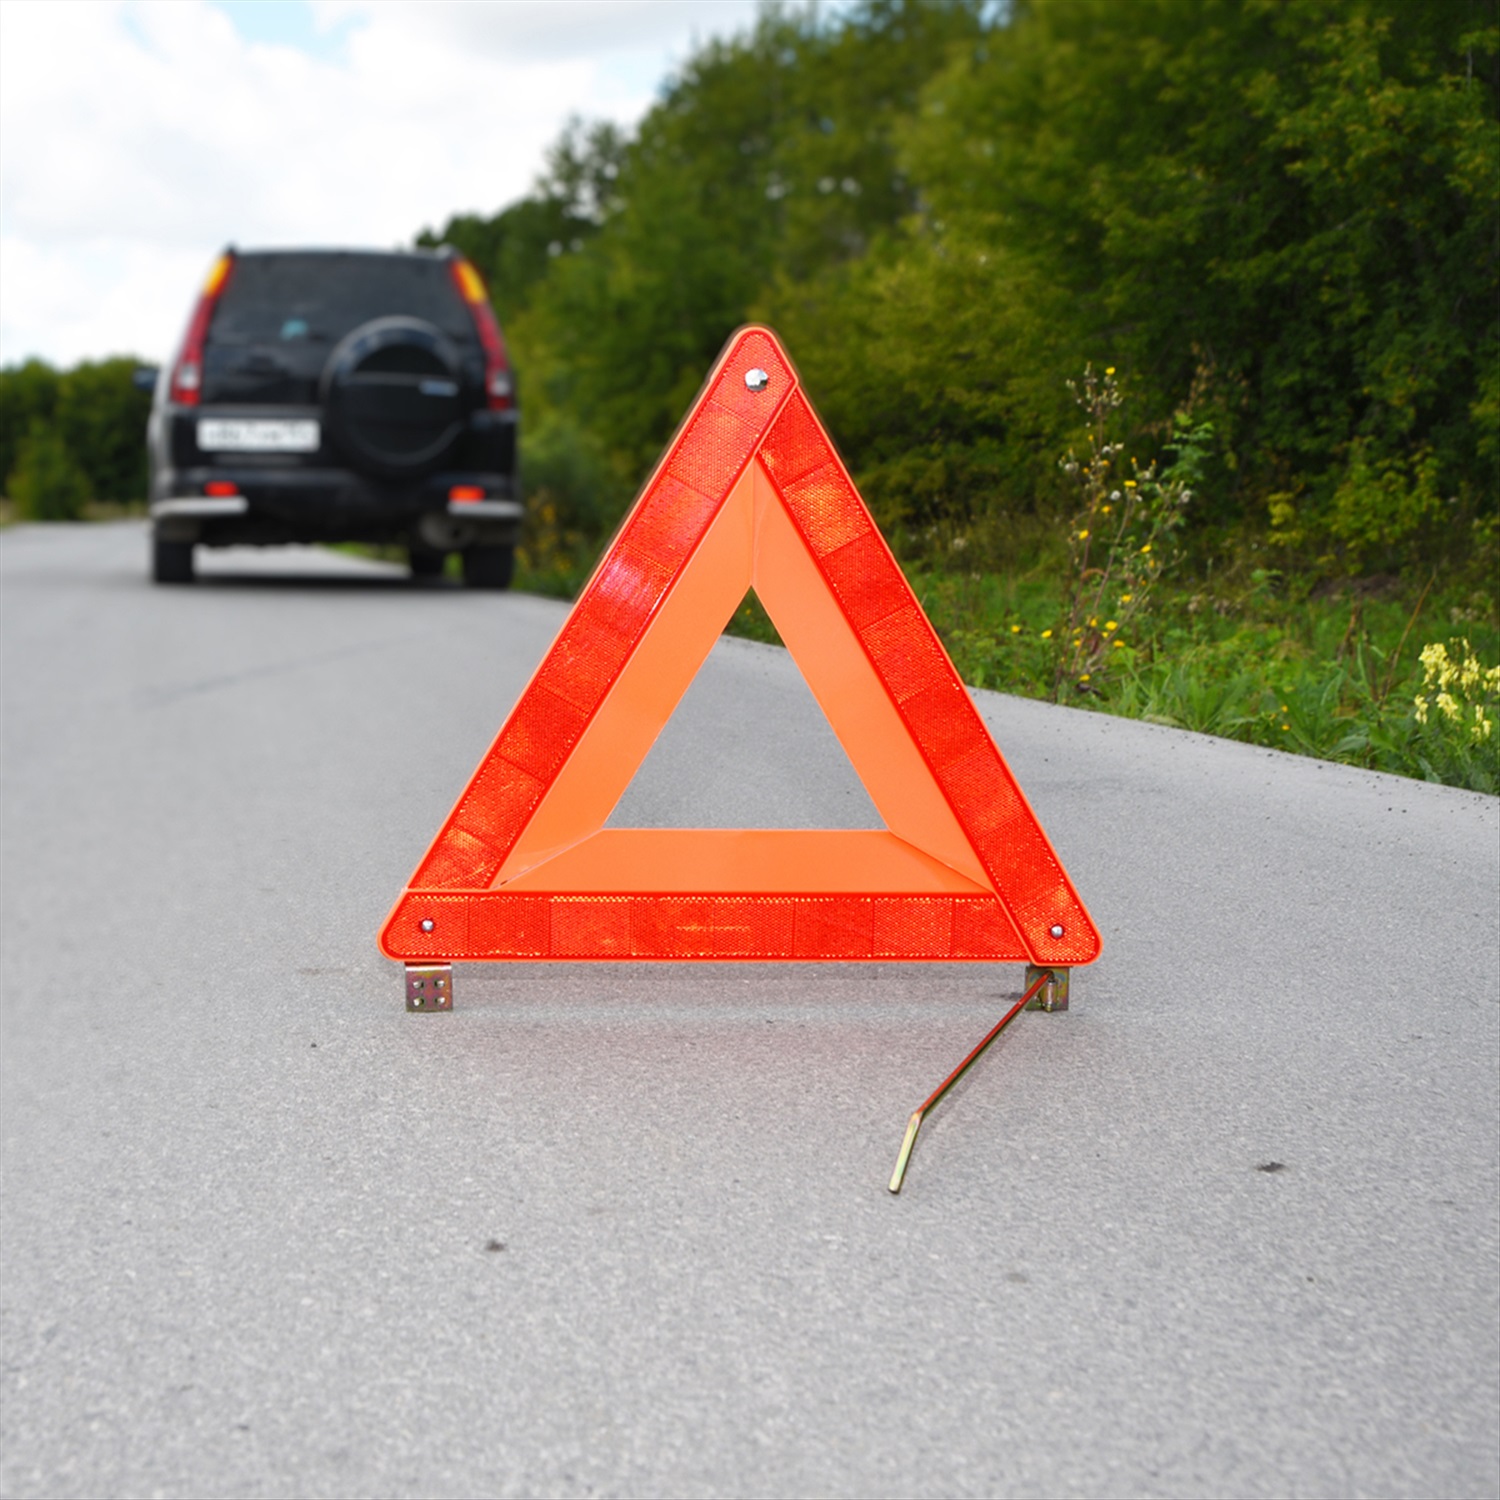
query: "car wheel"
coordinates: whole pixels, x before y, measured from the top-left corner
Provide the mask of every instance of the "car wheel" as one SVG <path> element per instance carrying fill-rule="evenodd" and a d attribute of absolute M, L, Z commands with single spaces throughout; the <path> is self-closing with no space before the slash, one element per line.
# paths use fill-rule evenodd
<path fill-rule="evenodd" d="M 505 589 L 510 586 L 514 574 L 515 552 L 513 546 L 468 547 L 462 554 L 464 583 L 470 588 Z"/>
<path fill-rule="evenodd" d="M 408 550 L 408 565 L 411 576 L 415 579 L 428 579 L 439 578 L 443 575 L 447 559 L 444 552 L 424 547 L 410 546 Z"/>
<path fill-rule="evenodd" d="M 191 542 L 171 541 L 152 537 L 152 573 L 153 581 L 160 584 L 178 584 L 191 583 L 194 578 L 194 548 Z"/>

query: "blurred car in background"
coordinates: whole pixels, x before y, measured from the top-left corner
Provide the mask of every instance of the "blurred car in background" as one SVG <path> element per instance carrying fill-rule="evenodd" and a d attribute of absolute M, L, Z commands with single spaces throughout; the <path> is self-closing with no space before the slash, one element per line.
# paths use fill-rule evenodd
<path fill-rule="evenodd" d="M 510 585 L 522 510 L 517 464 L 517 412 L 513 371 L 481 277 L 457 252 L 228 251 L 214 264 L 173 364 L 156 372 L 148 435 L 154 581 L 190 583 L 196 546 L 347 542 L 404 544 L 413 576 L 439 576 L 450 553 L 460 554 L 466 584 L 495 589 Z"/>

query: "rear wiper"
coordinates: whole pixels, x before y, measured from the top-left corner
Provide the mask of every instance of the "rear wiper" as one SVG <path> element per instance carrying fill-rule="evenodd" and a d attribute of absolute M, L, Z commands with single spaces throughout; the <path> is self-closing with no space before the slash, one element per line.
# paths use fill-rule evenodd
<path fill-rule="evenodd" d="M 231 373 L 260 374 L 272 373 L 286 375 L 294 373 L 291 366 L 283 359 L 261 347 L 257 347 L 241 358 L 235 361 L 230 367 Z"/>

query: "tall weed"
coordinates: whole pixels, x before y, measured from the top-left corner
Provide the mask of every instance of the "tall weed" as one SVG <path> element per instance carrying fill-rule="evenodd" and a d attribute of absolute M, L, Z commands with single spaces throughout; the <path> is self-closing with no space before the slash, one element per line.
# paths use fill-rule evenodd
<path fill-rule="evenodd" d="M 1183 412 L 1174 422 L 1164 468 L 1123 459 L 1129 445 L 1111 431 L 1124 400 L 1114 369 L 1088 370 L 1073 392 L 1086 417 L 1082 443 L 1061 460 L 1077 496 L 1067 524 L 1065 563 L 1055 581 L 1036 563 L 994 574 L 927 567 L 913 578 L 964 680 L 975 686 L 1046 698 L 1287 751 L 1487 792 L 1500 793 L 1500 667 L 1486 665 L 1485 653 L 1500 653 L 1495 601 L 1488 593 L 1446 602 L 1448 617 L 1468 633 L 1425 645 L 1415 657 L 1407 649 L 1420 620 L 1442 614 L 1430 579 L 1409 611 L 1372 584 L 1314 596 L 1306 582 L 1257 566 L 1239 584 L 1185 585 L 1173 579 L 1174 535 L 1204 470 L 1214 430 Z"/>

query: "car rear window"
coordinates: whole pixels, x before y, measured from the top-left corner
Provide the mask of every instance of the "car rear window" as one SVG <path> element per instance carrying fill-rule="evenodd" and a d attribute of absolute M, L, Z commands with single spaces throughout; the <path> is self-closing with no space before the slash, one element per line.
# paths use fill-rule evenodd
<path fill-rule="evenodd" d="M 372 318 L 403 314 L 430 322 L 464 346 L 474 339 L 472 323 L 444 261 L 429 257 L 348 252 L 300 252 L 292 253 L 249 253 L 238 256 L 214 315 L 210 333 L 211 342 L 225 344 L 317 344 L 327 348 Z"/>

